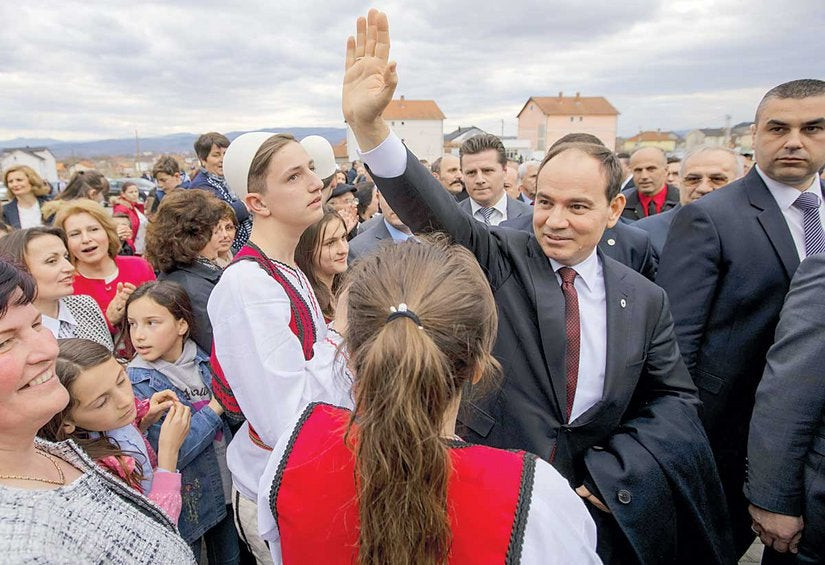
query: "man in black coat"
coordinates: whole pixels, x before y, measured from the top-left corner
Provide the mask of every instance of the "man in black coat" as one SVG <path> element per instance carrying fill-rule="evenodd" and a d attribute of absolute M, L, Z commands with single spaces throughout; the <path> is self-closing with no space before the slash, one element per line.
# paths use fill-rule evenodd
<path fill-rule="evenodd" d="M 698 417 L 695 390 L 679 354 L 664 292 L 639 274 L 597 252 L 596 246 L 605 228 L 617 222 L 625 200 L 619 193 L 622 169 L 610 149 L 590 144 L 562 145 L 549 153 L 538 175 L 533 234 L 490 226 L 465 214 L 380 117 L 398 81 L 393 65 L 387 63 L 389 34 L 385 15 L 370 11 L 371 26 L 359 19 L 359 42 L 349 42 L 343 97 L 344 113 L 372 175 L 385 198 L 413 232 L 446 231 L 458 243 L 470 249 L 484 269 L 499 308 L 499 329 L 494 354 L 503 366 L 503 380 L 492 394 L 482 395 L 471 389 L 458 418 L 465 440 L 498 447 L 527 449 L 550 461 L 586 501 L 599 529 L 599 553 L 606 562 L 667 562 L 676 557 L 714 563 L 728 561 L 726 518 L 710 450 Z"/>
<path fill-rule="evenodd" d="M 798 561 L 806 563 L 825 563 L 825 385 L 825 253 L 809 256 L 800 265 L 793 279 L 782 310 L 776 333 L 776 341 L 768 352 L 765 370 L 757 391 L 748 444 L 749 467 L 745 493 L 752 504 L 751 515 L 765 545 L 781 552 L 798 550 Z"/>
<path fill-rule="evenodd" d="M 626 200 L 626 204 L 621 216 L 631 222 L 667 211 L 679 204 L 679 192 L 677 187 L 665 183 L 667 172 L 667 160 L 663 150 L 653 147 L 647 147 L 636 150 L 630 157 L 629 166 L 633 176 L 634 187 L 623 190 Z"/>
<path fill-rule="evenodd" d="M 777 86 L 766 94 L 757 110 L 754 143 L 757 165 L 743 178 L 682 208 L 675 217 L 660 260 L 657 282 L 666 290 L 671 304 L 680 350 L 704 403 L 703 420 L 714 451 L 732 519 L 737 550 L 743 553 L 752 542 L 751 521 L 743 491 L 747 437 L 754 396 L 790 282 L 801 258 L 806 256 L 803 212 L 794 204 L 804 192 L 814 193 L 819 203 L 820 230 L 825 211 L 818 171 L 825 162 L 825 81 L 801 80 Z"/>

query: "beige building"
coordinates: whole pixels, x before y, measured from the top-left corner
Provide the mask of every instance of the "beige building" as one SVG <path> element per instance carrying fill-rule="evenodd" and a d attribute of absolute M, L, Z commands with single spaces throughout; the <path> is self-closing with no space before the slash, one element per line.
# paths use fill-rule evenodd
<path fill-rule="evenodd" d="M 383 113 L 383 118 L 406 145 L 417 157 L 431 161 L 442 156 L 444 142 L 443 133 L 443 120 L 446 118 L 434 100 L 408 100 L 402 95 L 400 99 L 392 100 Z M 348 127 L 347 138 L 347 149 L 350 161 L 359 159 L 356 149 L 357 145 L 352 132 Z"/>
<path fill-rule="evenodd" d="M 703 129 L 696 129 L 689 132 L 685 137 L 686 142 L 685 145 L 688 151 L 697 146 L 704 145 L 724 147 L 728 147 L 729 137 L 725 128 L 705 128 Z"/>
<path fill-rule="evenodd" d="M 561 91 L 557 97 L 530 97 L 518 114 L 518 139 L 529 140 L 531 149 L 544 152 L 558 139 L 569 133 L 587 133 L 597 136 L 610 150 L 615 150 L 615 144 L 619 112 L 603 97 L 582 97 L 579 92 L 573 97 L 565 97 Z"/>
<path fill-rule="evenodd" d="M 624 152 L 631 153 L 638 149 L 648 147 L 656 147 L 667 153 L 675 151 L 678 140 L 678 136 L 672 132 L 650 131 L 645 131 L 625 140 L 622 149 Z"/>

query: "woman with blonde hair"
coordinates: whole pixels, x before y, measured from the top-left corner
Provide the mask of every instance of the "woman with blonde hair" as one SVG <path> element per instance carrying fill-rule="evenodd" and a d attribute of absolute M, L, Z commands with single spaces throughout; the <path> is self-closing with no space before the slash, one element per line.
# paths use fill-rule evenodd
<path fill-rule="evenodd" d="M 68 250 L 76 269 L 74 288 L 75 294 L 86 294 L 94 298 L 106 316 L 110 331 L 114 335 L 118 324 L 124 315 L 126 299 L 142 283 L 156 279 L 150 264 L 140 257 L 117 255 L 121 245 L 113 220 L 102 206 L 88 199 L 77 199 L 59 202 L 54 218 L 54 225 L 66 233 Z"/>
<path fill-rule="evenodd" d="M 312 403 L 289 426 L 273 450 L 258 488 L 260 536 L 267 540 L 275 562 L 387 564 L 496 563 L 597 564 L 595 526 L 580 498 L 553 467 L 533 454 L 467 444 L 456 436 L 455 425 L 464 385 L 487 377 L 499 367 L 491 353 L 498 322 L 495 302 L 483 272 L 470 251 L 438 241 L 403 243 L 386 247 L 359 260 L 352 269 L 339 308 L 347 307 L 345 339 L 355 380 L 352 387 L 355 403 L 353 411 L 322 403 Z"/>
<path fill-rule="evenodd" d="M 31 167 L 24 165 L 14 165 L 6 170 L 4 174 L 4 182 L 9 191 L 10 201 L 3 206 L 3 221 L 16 229 L 35 227 L 42 225 L 42 216 L 41 205 L 47 201 L 51 188 Z"/>

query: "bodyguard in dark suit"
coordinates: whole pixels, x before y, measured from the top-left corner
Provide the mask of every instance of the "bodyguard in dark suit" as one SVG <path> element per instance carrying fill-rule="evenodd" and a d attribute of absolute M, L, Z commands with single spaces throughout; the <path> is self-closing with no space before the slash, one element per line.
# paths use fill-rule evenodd
<path fill-rule="evenodd" d="M 806 231 L 802 223 L 806 213 L 817 217 L 808 227 L 822 229 L 822 191 L 816 171 L 825 163 L 825 81 L 804 80 L 787 83 L 769 91 L 758 107 L 754 143 L 757 164 L 747 176 L 682 208 L 675 216 L 661 259 L 657 279 L 670 298 L 680 350 L 698 388 L 704 405 L 703 419 L 710 438 L 728 500 L 738 551 L 743 554 L 753 538 L 743 489 L 748 428 L 756 390 L 788 287 L 805 249 Z M 800 207 L 808 198 L 819 201 L 814 209 L 804 213 Z"/>
<path fill-rule="evenodd" d="M 800 265 L 792 281 L 776 331 L 776 340 L 768 352 L 765 370 L 757 391 L 748 444 L 748 477 L 744 493 L 752 504 L 751 513 L 765 545 L 781 551 L 798 548 L 797 563 L 825 563 L 825 253 L 809 256 Z"/>
<path fill-rule="evenodd" d="M 379 205 L 382 213 L 375 216 L 363 224 L 367 227 L 349 242 L 348 264 L 352 265 L 355 260 L 367 253 L 371 252 L 383 243 L 402 242 L 412 237 L 410 230 L 402 221 L 378 191 Z"/>
<path fill-rule="evenodd" d="M 703 145 L 691 150 L 682 161 L 680 174 L 682 184 L 679 190 L 681 204 L 664 212 L 638 220 L 632 226 L 646 231 L 658 256 L 661 256 L 673 219 L 682 205 L 686 205 L 697 200 L 703 196 L 742 177 L 744 169 L 739 157 L 731 149 Z"/>
<path fill-rule="evenodd" d="M 645 217 L 656 215 L 672 208 L 679 203 L 679 190 L 674 186 L 666 184 L 665 180 L 667 175 L 667 161 L 665 155 L 660 149 L 653 147 L 646 147 L 636 150 L 630 157 L 629 166 L 633 176 L 634 186 L 623 191 L 626 198 L 626 205 L 621 217 L 629 221 L 635 221 Z"/>
<path fill-rule="evenodd" d="M 618 193 L 622 170 L 611 150 L 591 144 L 564 145 L 549 153 L 539 174 L 534 217 L 537 235 L 490 226 L 468 216 L 380 119 L 397 83 L 394 66 L 387 64 L 389 34 L 385 16 L 371 10 L 369 26 L 361 19 L 358 43 L 349 41 L 343 97 L 344 113 L 383 196 L 413 232 L 444 231 L 473 252 L 486 273 L 496 299 L 500 316 L 495 356 L 503 365 L 503 381 L 491 395 L 471 390 L 459 416 L 464 439 L 494 446 L 527 449 L 551 461 L 587 503 L 600 531 L 599 553 L 607 563 L 662 562 L 694 558 L 701 562 L 728 562 L 727 531 L 712 456 L 698 417 L 695 390 L 679 354 L 664 292 L 639 274 L 597 252 L 596 247 L 605 227 L 617 221 L 625 200 Z"/>
<path fill-rule="evenodd" d="M 651 243 L 651 239 L 648 234 L 632 225 L 619 221 L 614 227 L 605 229 L 602 237 L 598 244 L 598 249 L 605 255 L 627 266 L 651 280 L 655 280 L 658 262 L 658 258 Z M 510 228 L 532 233 L 533 229 L 532 215 L 528 216 L 521 216 L 515 219 L 502 222 L 499 226 Z"/>

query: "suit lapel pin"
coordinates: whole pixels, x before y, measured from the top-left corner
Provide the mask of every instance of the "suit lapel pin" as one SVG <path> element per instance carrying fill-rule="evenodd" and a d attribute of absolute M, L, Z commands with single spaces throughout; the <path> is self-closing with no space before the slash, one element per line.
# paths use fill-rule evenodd
<path fill-rule="evenodd" d="M 610 246 L 614 246 L 616 242 L 615 239 L 611 238 L 607 239 L 607 244 Z"/>
<path fill-rule="evenodd" d="M 623 297 L 620 301 L 620 304 L 621 308 L 626 308 L 627 304 L 627 302 Z"/>

